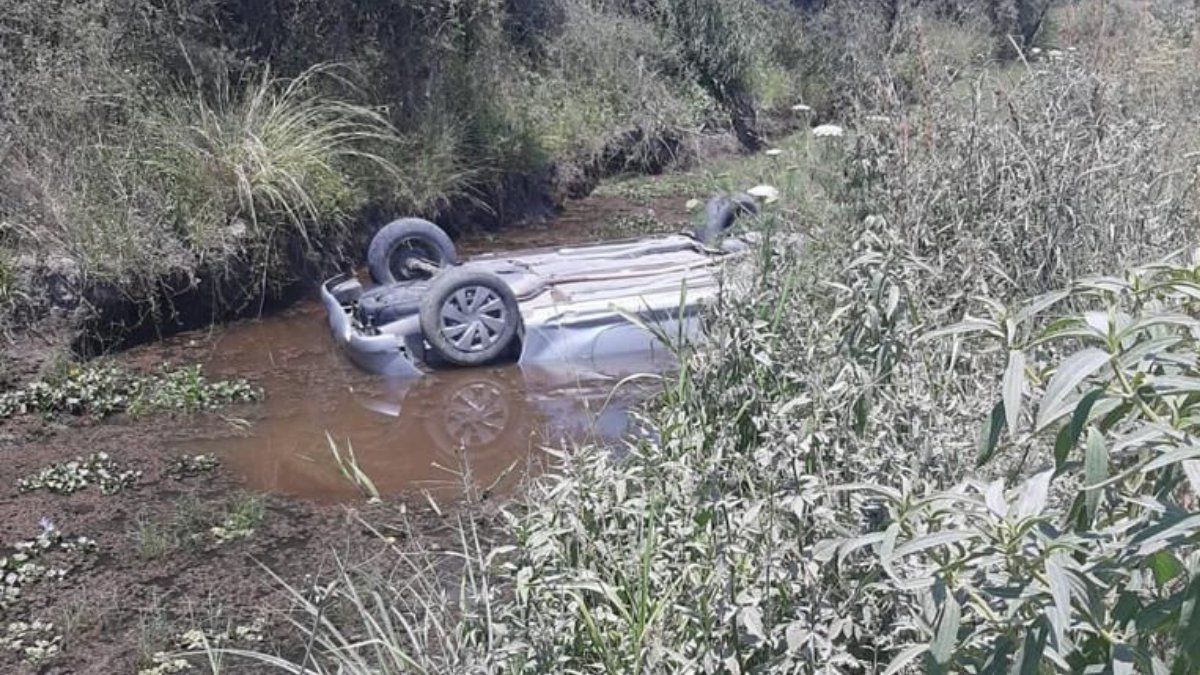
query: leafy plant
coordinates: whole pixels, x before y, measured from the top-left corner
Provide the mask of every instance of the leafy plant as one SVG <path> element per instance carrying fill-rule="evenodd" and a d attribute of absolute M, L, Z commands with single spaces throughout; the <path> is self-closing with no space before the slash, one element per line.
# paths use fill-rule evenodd
<path fill-rule="evenodd" d="M 177 480 L 181 480 L 214 471 L 220 464 L 220 460 L 213 454 L 207 453 L 192 455 L 184 455 L 176 457 L 169 462 L 165 471 L 167 475 Z"/>
<path fill-rule="evenodd" d="M 1007 354 L 1001 396 L 981 434 L 979 465 L 1006 462 L 1019 477 L 1030 460 L 1047 467 L 1008 494 L 1001 478 L 987 484 L 970 482 L 951 492 L 924 494 L 878 489 L 889 510 L 888 529 L 855 543 L 878 545 L 879 564 L 895 589 L 929 588 L 932 594 L 919 596 L 926 611 L 913 617 L 916 630 L 929 636 L 926 669 L 992 673 L 1019 665 L 1025 673 L 1048 667 L 1073 672 L 1091 665 L 1144 672 L 1191 672 L 1200 666 L 1194 635 L 1200 628 L 1197 606 L 1200 523 L 1194 500 L 1200 489 L 1200 454 L 1188 440 L 1197 432 L 1200 375 L 1195 358 L 1199 323 L 1193 316 L 1200 293 L 1200 256 L 1186 264 L 1156 264 L 1121 277 L 1086 278 L 1067 290 L 1035 298 L 1012 310 L 987 302 L 987 318 L 969 318 L 932 336 L 984 334 Z M 1040 315 L 1058 303 L 1080 310 L 1045 322 Z M 904 659 L 917 656 L 916 649 L 903 652 Z"/>
<path fill-rule="evenodd" d="M 226 509 L 225 515 L 221 523 L 210 528 L 210 532 L 218 542 L 224 543 L 252 536 L 266 514 L 264 503 L 261 496 L 250 494 L 243 494 L 232 500 Z"/>
<path fill-rule="evenodd" d="M 143 473 L 137 470 L 123 470 L 106 452 L 91 453 L 86 458 L 78 457 L 72 460 L 53 464 L 29 476 L 17 480 L 18 488 L 22 491 L 30 491 L 42 489 L 59 494 L 70 494 L 94 484 L 103 494 L 111 495 L 134 485 Z"/>
<path fill-rule="evenodd" d="M 135 414 L 161 410 L 200 411 L 236 403 L 252 402 L 260 398 L 261 392 L 244 380 L 225 380 L 211 381 L 204 377 L 198 365 L 179 368 L 164 368 L 153 374 L 138 374 L 104 362 L 93 362 L 84 365 L 70 364 L 61 372 L 44 379 L 36 380 L 0 395 L 0 419 L 25 414 L 53 415 L 61 413 L 102 417 L 126 411 Z"/>

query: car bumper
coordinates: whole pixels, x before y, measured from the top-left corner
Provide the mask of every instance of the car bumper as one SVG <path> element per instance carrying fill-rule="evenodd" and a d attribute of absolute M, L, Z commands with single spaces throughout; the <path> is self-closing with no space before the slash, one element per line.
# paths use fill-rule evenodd
<path fill-rule="evenodd" d="M 353 304 L 344 304 L 333 291 L 337 286 L 350 280 L 349 275 L 339 275 L 321 284 L 321 298 L 326 310 L 330 329 L 336 343 L 357 366 L 372 373 L 396 377 L 417 377 L 423 374 L 410 358 L 402 340 L 398 335 L 388 333 L 368 334 L 356 327 L 352 318 Z"/>

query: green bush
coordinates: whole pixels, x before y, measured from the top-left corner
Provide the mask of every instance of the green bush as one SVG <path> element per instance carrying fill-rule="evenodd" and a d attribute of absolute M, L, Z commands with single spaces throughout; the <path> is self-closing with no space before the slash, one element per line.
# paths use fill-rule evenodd
<path fill-rule="evenodd" d="M 712 110 L 711 98 L 693 82 L 677 76 L 685 66 L 677 49 L 649 21 L 605 10 L 602 5 L 582 0 L 563 3 L 566 19 L 558 36 L 547 45 L 543 68 L 529 72 L 524 112 L 548 153 L 602 160 L 614 140 L 633 129 L 641 132 L 627 153 L 627 166 L 617 168 L 636 170 L 655 161 L 662 152 L 661 138 L 700 128 Z"/>

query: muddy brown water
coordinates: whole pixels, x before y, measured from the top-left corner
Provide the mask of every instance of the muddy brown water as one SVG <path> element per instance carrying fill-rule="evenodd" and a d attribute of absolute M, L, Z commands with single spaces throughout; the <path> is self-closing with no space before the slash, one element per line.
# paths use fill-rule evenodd
<path fill-rule="evenodd" d="M 247 376 L 266 391 L 264 401 L 238 413 L 244 416 L 201 432 L 175 433 L 169 449 L 177 453 L 214 453 L 252 489 L 330 502 L 361 498 L 363 493 L 342 472 L 329 444 L 332 439 L 345 459 L 351 448 L 358 465 L 383 496 L 429 494 L 439 500 L 456 499 L 466 486 L 497 496 L 511 492 L 525 476 L 544 465 L 545 450 L 589 441 L 617 445 L 631 430 L 630 410 L 654 391 L 654 378 L 636 377 L 642 373 L 660 373 L 673 365 L 666 361 L 632 360 L 595 363 L 508 364 L 485 368 L 435 371 L 415 380 L 388 379 L 359 371 L 339 352 L 329 335 L 324 310 L 315 297 L 277 316 L 232 324 L 203 335 L 182 336 L 172 341 L 212 377 Z M 592 213 L 514 230 L 499 236 L 469 238 L 458 245 L 466 253 L 587 241 L 595 218 L 614 217 L 614 209 L 596 208 Z M 163 345 L 142 352 L 138 361 L 166 358 Z"/>

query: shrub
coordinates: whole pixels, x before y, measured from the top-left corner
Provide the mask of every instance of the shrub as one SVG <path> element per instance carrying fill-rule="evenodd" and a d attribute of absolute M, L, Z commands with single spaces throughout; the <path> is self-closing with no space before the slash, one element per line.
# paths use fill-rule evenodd
<path fill-rule="evenodd" d="M 883 216 L 917 256 L 934 260 L 946 279 L 969 282 L 967 292 L 1001 296 L 1046 291 L 1097 268 L 1117 268 L 1159 256 L 1191 238 L 1186 224 L 1194 211 L 1193 185 L 1186 173 L 1186 152 L 1193 145 L 1184 110 L 1192 95 L 1190 77 L 1181 70 L 1172 85 L 1180 97 L 1145 100 L 1135 80 L 1143 76 L 1137 68 L 1125 73 L 1096 71 L 1075 57 L 1066 56 L 1017 77 L 1010 85 L 1003 75 L 982 75 L 965 97 L 957 86 L 938 92 L 924 106 L 901 113 L 886 125 L 862 125 L 855 139 L 847 196 L 863 214 Z"/>
<path fill-rule="evenodd" d="M 604 161 L 614 142 L 632 141 L 616 171 L 631 170 L 662 164 L 661 157 L 671 150 L 662 146 L 664 139 L 677 138 L 702 126 L 713 107 L 711 98 L 693 82 L 679 76 L 685 65 L 677 48 L 650 23 L 639 17 L 606 10 L 604 5 L 586 1 L 571 1 L 563 4 L 566 19 L 558 36 L 548 43 L 542 68 L 527 73 L 527 98 L 523 110 L 545 150 L 552 155 L 578 156 L 586 160 Z"/>
<path fill-rule="evenodd" d="M 1084 279 L 1067 290 L 1036 298 L 1012 310 L 990 303 L 989 318 L 967 320 L 937 334 L 983 334 L 1007 353 L 1001 398 L 983 428 L 978 464 L 985 465 L 1006 455 L 1013 476 L 1024 476 L 1027 461 L 1044 468 L 1007 494 L 1002 477 L 989 483 L 969 482 L 947 493 L 877 490 L 889 513 L 886 530 L 841 545 L 840 556 L 861 545 L 876 546 L 885 586 L 898 595 L 917 588 L 908 622 L 927 639 L 927 669 L 988 673 L 1016 662 L 1055 664 L 1075 671 L 1100 666 L 1150 671 L 1193 672 L 1200 664 L 1193 635 L 1200 627 L 1195 543 L 1200 524 L 1192 503 L 1200 488 L 1194 450 L 1188 444 L 1200 380 L 1189 355 L 1195 352 L 1195 295 L 1200 266 L 1199 256 L 1186 263 L 1157 265 L 1125 276 Z M 1045 320 L 1040 315 L 1057 303 L 1084 309 Z M 916 657 L 921 649 L 904 651 L 902 658 Z"/>
<path fill-rule="evenodd" d="M 756 151 L 763 144 L 756 120 L 757 114 L 751 78 L 752 58 L 744 41 L 746 33 L 743 22 L 747 12 L 740 2 L 716 0 L 665 0 L 658 8 L 660 20 L 679 47 L 683 60 L 704 89 L 727 109 L 734 129 L 744 147 Z"/>

